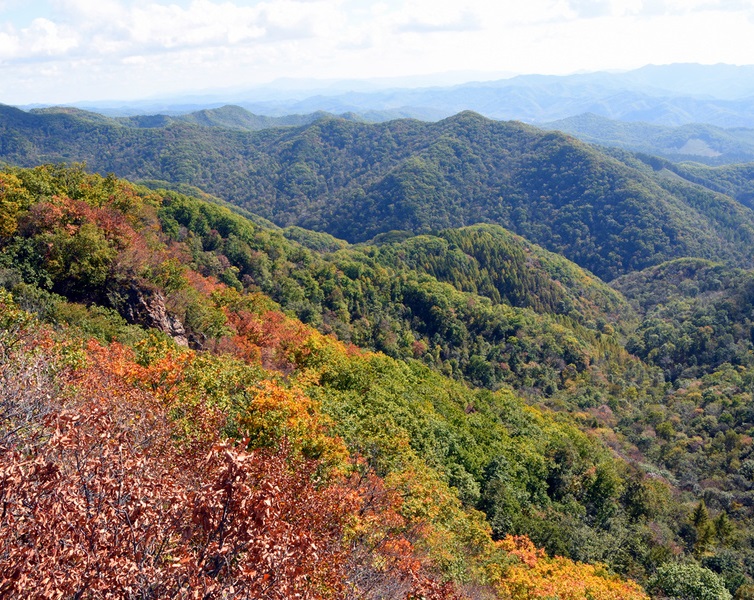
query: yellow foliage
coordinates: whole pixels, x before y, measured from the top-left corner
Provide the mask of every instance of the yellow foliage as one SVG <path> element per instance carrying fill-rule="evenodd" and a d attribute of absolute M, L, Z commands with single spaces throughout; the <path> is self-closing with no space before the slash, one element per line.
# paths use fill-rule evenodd
<path fill-rule="evenodd" d="M 238 419 L 242 434 L 249 438 L 251 445 L 264 446 L 274 445 L 284 438 L 296 447 L 300 447 L 305 455 L 327 460 L 330 464 L 347 462 L 348 453 L 341 440 L 327 435 L 323 426 L 323 418 L 316 404 L 297 387 L 285 387 L 269 379 L 259 383 L 252 399 Z"/>
<path fill-rule="evenodd" d="M 512 600 L 645 600 L 649 598 L 635 582 L 626 581 L 609 574 L 604 566 L 579 563 L 562 557 L 549 558 L 526 537 L 509 535 L 499 542 L 501 548 L 517 559 L 508 569 L 499 587 L 502 597 Z"/>
<path fill-rule="evenodd" d="M 9 173 L 0 173 L 0 237 L 9 237 L 14 234 L 17 228 L 17 219 L 19 210 L 28 205 L 32 199 L 26 190 L 22 181 L 16 175 Z"/>

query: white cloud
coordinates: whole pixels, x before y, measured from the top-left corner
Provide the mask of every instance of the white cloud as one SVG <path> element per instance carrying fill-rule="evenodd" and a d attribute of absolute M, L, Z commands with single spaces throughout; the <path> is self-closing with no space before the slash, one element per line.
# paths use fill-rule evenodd
<path fill-rule="evenodd" d="M 661 15 L 685 16 L 705 12 L 751 12 L 754 8 L 754 4 L 749 0 L 642 0 L 640 8 L 634 14 L 651 17 Z"/>
<path fill-rule="evenodd" d="M 17 37 L 6 32 L 0 32 L 0 61 L 6 60 L 15 56 L 18 50 L 19 42 Z"/>
<path fill-rule="evenodd" d="M 37 18 L 27 27 L 19 31 L 10 26 L 6 26 L 6 31 L 0 33 L 0 60 L 7 61 L 18 59 L 45 59 L 54 58 L 67 53 L 79 45 L 79 37 L 75 31 L 63 25 L 59 25 L 45 18 Z"/>
<path fill-rule="evenodd" d="M 116 0 L 53 0 L 53 4 L 57 12 L 62 18 L 71 23 L 79 23 L 85 28 L 94 24 L 101 25 L 108 22 L 113 23 L 119 21 L 128 12 L 123 3 Z"/>
<path fill-rule="evenodd" d="M 33 33 L 34 45 L 27 45 L 20 34 L 14 37 L 24 47 L 18 52 L 25 57 L 38 56 L 42 47 L 58 61 L 68 52 L 78 47 L 80 52 L 90 52 L 98 56 L 169 52 L 184 48 L 246 45 L 258 42 L 272 43 L 283 40 L 303 39 L 332 34 L 332 23 L 342 21 L 334 9 L 337 3 L 319 0 L 299 1 L 276 1 L 260 2 L 251 6 L 242 6 L 229 1 L 195 0 L 185 6 L 172 3 L 145 1 L 126 3 L 113 0 L 55 0 L 56 16 L 32 22 L 29 31 Z"/>
<path fill-rule="evenodd" d="M 21 36 L 22 44 L 33 55 L 41 55 L 56 56 L 65 53 L 78 46 L 78 37 L 74 31 L 64 26 L 60 26 L 50 20 L 43 18 L 38 18 L 33 21 L 30 28 L 23 31 Z"/>
<path fill-rule="evenodd" d="M 134 97 L 187 90 L 259 83 L 279 78 L 351 78 L 392 77 L 461 70 L 560 73 L 607 68 L 629 68 L 652 62 L 708 62 L 754 63 L 753 0 L 469 0 L 459 3 L 425 0 L 46 0 L 55 10 L 29 16 L 34 1 L 0 0 L 0 7 L 11 6 L 7 13 L 0 12 L 0 58 L 6 94 L 17 91 L 16 98 L 0 98 L 0 102 L 50 101 L 49 93 L 66 94 L 69 101 L 96 97 Z"/>
<path fill-rule="evenodd" d="M 129 56 L 121 60 L 122 64 L 129 65 L 142 66 L 147 64 L 148 60 L 145 56 L 136 55 L 132 56 Z"/>
<path fill-rule="evenodd" d="M 588 18 L 632 16 L 654 17 L 671 15 L 682 16 L 697 14 L 701 12 L 736 12 L 751 11 L 754 7 L 754 3 L 750 0 L 567 0 L 567 5 L 576 18 Z"/>
<path fill-rule="evenodd" d="M 481 29 L 481 24 L 477 16 L 470 11 L 464 11 L 463 13 L 454 18 L 447 20 L 432 18 L 431 16 L 420 19 L 414 18 L 400 25 L 395 29 L 399 32 L 426 33 L 475 31 Z"/>

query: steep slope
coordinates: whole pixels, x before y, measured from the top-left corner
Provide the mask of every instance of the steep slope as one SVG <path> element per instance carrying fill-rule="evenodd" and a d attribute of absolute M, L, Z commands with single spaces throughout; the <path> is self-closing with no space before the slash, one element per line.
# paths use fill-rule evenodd
<path fill-rule="evenodd" d="M 397 269 L 407 268 L 431 275 L 440 281 L 451 283 L 458 290 L 486 296 L 496 303 L 504 302 L 513 306 L 533 308 L 536 312 L 566 315 L 581 323 L 627 321 L 631 311 L 623 298 L 609 287 L 571 262 L 495 225 L 477 225 L 464 228 L 440 231 L 436 236 L 425 235 L 410 238 L 402 242 L 379 244 L 378 261 Z"/>
<path fill-rule="evenodd" d="M 734 198 L 743 205 L 754 209 L 754 164 L 731 165 L 714 169 L 706 168 L 702 165 L 688 164 L 678 165 L 677 173 L 688 180 L 718 192 L 726 194 Z"/>
<path fill-rule="evenodd" d="M 401 243 L 372 246 L 344 247 L 319 235 L 294 229 L 297 240 L 322 249 L 322 254 L 311 253 L 275 233 L 250 226 L 248 221 L 216 207 L 184 197 L 170 197 L 160 214 L 163 228 L 170 232 L 184 231 L 193 236 L 192 257 L 197 269 L 233 285 L 256 286 L 307 323 L 350 342 L 405 359 L 415 358 L 448 375 L 494 389 L 505 383 L 527 388 L 531 393 L 551 395 L 582 377 L 598 386 L 608 375 L 601 370 L 599 358 L 609 346 L 616 355 L 608 370 L 618 367 L 610 376 L 618 386 L 622 370 L 642 368 L 619 350 L 611 336 L 631 324 L 632 312 L 624 300 L 593 277 L 571 263 L 535 247 L 494 225 L 441 233 L 443 237 L 420 236 Z M 458 246 L 453 248 L 446 239 L 457 240 Z M 481 276 L 476 285 L 470 285 L 477 273 Z"/>
<path fill-rule="evenodd" d="M 269 248 L 249 255 L 259 265 L 279 259 L 281 250 L 298 253 L 303 281 L 321 266 L 306 249 L 218 207 L 171 193 L 156 193 L 77 170 L 48 167 L 0 174 L 2 283 L 14 296 L 0 295 L 0 367 L 7 383 L 0 394 L 3 473 L 10 473 L 2 492 L 23 518 L 0 517 L 5 596 L 29 595 L 35 569 L 63 565 L 61 572 L 43 583 L 49 593 L 72 594 L 87 588 L 96 598 L 119 584 L 176 598 L 188 585 L 216 598 L 241 590 L 282 599 L 305 589 L 318 597 L 450 597 L 480 595 L 514 599 L 567 593 L 577 598 L 646 598 L 637 585 L 620 581 L 603 568 L 545 556 L 517 534 L 528 534 L 554 552 L 591 560 L 607 560 L 622 572 L 641 572 L 649 554 L 635 547 L 612 553 L 614 535 L 646 536 L 656 526 L 673 536 L 671 511 L 650 499 L 623 495 L 626 484 L 657 494 L 670 493 L 666 485 L 649 480 L 563 416 L 531 408 L 510 390 L 475 390 L 448 379 L 416 361 L 406 363 L 349 347 L 282 314 L 271 300 L 252 288 L 244 290 L 224 254 L 223 233 L 240 241 L 239 222 Z M 205 231 L 201 237 L 179 224 L 178 218 Z M 40 326 L 19 304 L 56 327 Z M 97 490 L 97 506 L 87 505 L 87 490 Z M 227 285 L 199 271 L 215 269 Z M 64 557 L 50 540 L 65 539 Z M 118 543 L 124 530 L 133 534 L 129 544 Z M 124 584 L 123 568 L 138 575 Z M 184 334 L 198 350 L 182 347 Z M 294 280 L 281 275 L 277 281 L 282 287 Z M 218 229 L 204 228 L 214 215 Z"/>
<path fill-rule="evenodd" d="M 152 191 L 76 169 L 46 166 L 31 170 L 10 169 L 0 173 L 0 284 L 14 295 L 0 297 L 0 362 L 7 382 L 0 398 L 30 400 L 33 411 L 11 411 L 10 420 L 74 409 L 82 441 L 105 439 L 92 404 L 110 399 L 120 441 L 141 418 L 144 399 L 152 416 L 169 425 L 168 441 L 244 439 L 253 453 L 236 458 L 251 467 L 293 465 L 279 486 L 274 471 L 255 481 L 302 492 L 316 508 L 342 492 L 356 512 L 336 513 L 352 524 L 345 551 L 337 519 L 321 538 L 334 560 L 307 563 L 330 582 L 329 595 L 338 597 L 338 582 L 368 587 L 373 597 L 402 597 L 420 585 L 424 597 L 513 597 L 634 598 L 640 594 L 596 567 L 543 556 L 527 539 L 554 554 L 606 565 L 645 583 L 659 596 L 746 597 L 754 584 L 752 390 L 750 272 L 696 259 L 677 260 L 615 281 L 636 306 L 575 265 L 493 224 L 412 237 L 398 233 L 382 236 L 378 244 L 351 246 L 326 234 L 295 228 L 284 230 L 248 220 L 224 207 L 173 192 Z M 62 494 L 72 494 L 70 464 L 26 439 L 14 423 L 6 437 L 59 469 Z M 27 325 L 34 319 L 20 309 L 31 311 L 56 328 L 39 342 Z M 384 348 L 392 357 L 346 345 L 295 320 L 295 313 L 319 329 L 366 348 Z M 188 548 L 180 556 L 189 577 L 205 577 Z M 176 481 L 201 486 L 204 471 L 185 468 Z M 30 494 L 29 477 L 14 479 L 13 494 Z M 333 512 L 287 503 L 312 518 Z M 72 379 L 56 378 L 48 350 Z M 46 522 L 29 520 L 36 540 Z M 138 464 L 161 455 L 147 447 Z M 303 474 L 316 473 L 318 487 L 312 490 Z M 150 512 L 171 505 L 149 500 Z M 645 364 L 621 347 L 626 344 L 650 364 Z M 39 435 L 59 435 L 44 423 Z M 112 519 L 98 533 L 116 532 Z M 140 484 L 137 471 L 119 471 Z M 204 455 L 210 475 L 217 465 Z M 0 538 L 15 547 L 15 535 Z M 468 382 L 494 389 L 470 389 Z M 170 466 L 156 461 L 160 473 Z"/>
<path fill-rule="evenodd" d="M 715 370 L 725 363 L 743 366 L 750 365 L 753 351 L 754 313 L 751 306 L 754 295 L 754 273 L 698 259 L 679 259 L 639 272 L 623 276 L 611 284 L 634 303 L 642 315 L 642 321 L 628 347 L 634 354 L 665 368 L 669 379 L 700 377 Z"/>
<path fill-rule="evenodd" d="M 624 414 L 617 428 L 640 449 L 643 459 L 663 468 L 682 488 L 695 491 L 704 500 L 696 508 L 697 517 L 693 543 L 703 564 L 724 575 L 732 592 L 745 581 L 743 564 L 752 557 L 751 514 L 749 507 L 754 487 L 754 456 L 752 452 L 752 394 L 754 390 L 754 314 L 751 307 L 754 294 L 754 273 L 698 259 L 681 259 L 619 278 L 612 283 L 634 302 L 642 317 L 636 332 L 628 339 L 627 348 L 647 361 L 661 367 L 672 384 L 662 401 L 637 404 Z M 730 550 L 728 564 L 706 554 L 710 546 L 723 540 Z M 729 528 L 730 522 L 749 523 L 736 534 Z M 744 586 L 739 595 L 753 588 Z"/>
<path fill-rule="evenodd" d="M 641 171 L 561 134 L 545 133 L 517 123 L 497 123 L 468 112 L 435 124 L 401 121 L 370 125 L 328 118 L 302 128 L 272 129 L 254 133 L 176 123 L 161 128 L 137 129 L 84 120 L 68 114 L 33 115 L 6 108 L 7 117 L 2 120 L 3 139 L 0 157 L 20 165 L 60 159 L 85 161 L 92 169 L 131 177 L 192 184 L 282 225 L 296 225 L 327 232 L 350 241 L 364 241 L 395 228 L 424 233 L 481 222 L 496 222 L 553 251 L 560 253 L 605 279 L 675 257 L 695 256 L 750 264 L 754 237 L 754 217 L 749 210 L 723 195 L 699 197 L 694 188 L 671 186 L 651 170 Z"/>

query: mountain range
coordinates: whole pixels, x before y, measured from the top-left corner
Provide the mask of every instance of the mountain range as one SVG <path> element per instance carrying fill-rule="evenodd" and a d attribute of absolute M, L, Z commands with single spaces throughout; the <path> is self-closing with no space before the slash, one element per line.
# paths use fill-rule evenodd
<path fill-rule="evenodd" d="M 679 64 L 646 67 L 622 73 L 602 72 L 561 76 L 523 75 L 490 81 L 471 82 L 452 86 L 419 87 L 422 82 L 411 85 L 404 81 L 400 87 L 365 86 L 362 82 L 341 82 L 337 85 L 319 86 L 310 82 L 297 87 L 294 81 L 282 86 L 207 94 L 192 99 L 178 98 L 129 105 L 115 102 L 108 105 L 82 104 L 81 108 L 112 114 L 129 114 L 151 112 L 183 113 L 232 103 L 260 115 L 279 116 L 325 111 L 333 114 L 355 113 L 376 121 L 406 117 L 428 120 L 439 120 L 465 110 L 472 110 L 492 119 L 545 123 L 590 112 L 610 119 L 647 122 L 658 125 L 675 126 L 692 123 L 704 123 L 726 128 L 737 127 L 753 128 L 754 85 L 751 66 Z"/>

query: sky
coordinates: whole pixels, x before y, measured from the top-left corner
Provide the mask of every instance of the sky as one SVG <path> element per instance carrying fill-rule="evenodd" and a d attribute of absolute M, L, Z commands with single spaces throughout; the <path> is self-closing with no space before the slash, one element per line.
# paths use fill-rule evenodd
<path fill-rule="evenodd" d="M 327 80 L 393 78 L 446 73 L 445 80 L 493 79 L 505 74 L 562 74 L 603 70 L 627 70 L 649 64 L 668 64 L 677 62 L 754 64 L 754 0 L 395 0 L 0 0 L 0 103 L 19 105 L 106 100 L 137 100 L 222 89 L 243 89 L 283 79 Z"/>

